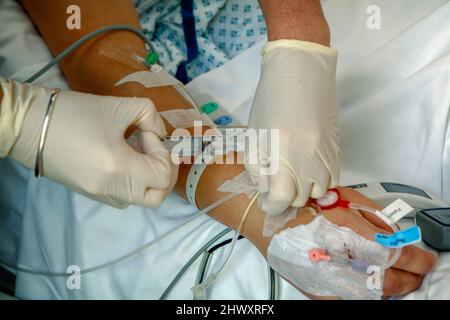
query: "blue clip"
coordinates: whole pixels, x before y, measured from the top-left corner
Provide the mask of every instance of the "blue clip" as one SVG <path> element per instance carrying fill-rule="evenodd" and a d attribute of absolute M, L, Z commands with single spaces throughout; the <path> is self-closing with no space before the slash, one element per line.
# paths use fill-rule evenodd
<path fill-rule="evenodd" d="M 214 121 L 215 124 L 221 126 L 226 126 L 232 123 L 233 119 L 229 116 L 228 115 L 224 115 L 215 120 Z"/>
<path fill-rule="evenodd" d="M 401 248 L 405 246 L 413 244 L 421 241 L 421 230 L 417 225 L 412 227 L 395 233 L 390 235 L 380 234 L 375 234 L 375 241 L 385 247 L 390 248 Z"/>

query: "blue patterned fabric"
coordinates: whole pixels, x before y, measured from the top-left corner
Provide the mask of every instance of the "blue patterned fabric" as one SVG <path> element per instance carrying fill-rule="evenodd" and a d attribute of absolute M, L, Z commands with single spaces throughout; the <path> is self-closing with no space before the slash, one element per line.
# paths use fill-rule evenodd
<path fill-rule="evenodd" d="M 213 70 L 252 46 L 258 41 L 265 38 L 267 32 L 264 18 L 257 0 L 193 0 L 193 10 L 195 21 L 195 30 L 198 48 L 198 54 L 196 58 L 186 64 L 187 75 L 190 80 L 208 71 Z M 176 75 L 180 63 L 188 60 L 188 55 L 184 32 L 181 5 L 181 0 L 163 0 L 157 1 L 153 0 L 135 0 L 136 8 L 140 14 L 141 24 L 144 32 L 152 42 L 160 58 L 160 63 L 171 75 Z"/>

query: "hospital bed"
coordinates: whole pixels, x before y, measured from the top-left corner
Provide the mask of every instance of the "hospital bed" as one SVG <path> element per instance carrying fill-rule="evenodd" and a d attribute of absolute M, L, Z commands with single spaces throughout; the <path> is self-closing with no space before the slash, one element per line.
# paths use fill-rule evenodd
<path fill-rule="evenodd" d="M 416 186 L 430 191 L 445 201 L 450 202 L 450 131 L 448 127 L 450 102 L 450 2 L 441 0 L 425 1 L 357 1 L 323 1 L 325 11 L 332 31 L 333 45 L 340 53 L 337 78 L 342 130 L 343 166 L 341 186 L 368 181 L 392 181 Z M 110 261 L 131 251 L 191 217 L 197 211 L 185 201 L 172 193 L 159 209 L 151 210 L 133 206 L 120 210 L 92 201 L 46 179 L 34 179 L 29 172 L 11 160 L 3 159 L 0 164 L 0 259 L 38 270 L 64 272 L 69 265 L 78 265 L 82 269 Z M 224 230 L 224 226 L 205 216 L 187 225 L 153 247 L 120 263 L 83 276 L 80 289 L 67 290 L 66 278 L 33 275 L 8 269 L 15 273 L 15 293 L 18 298 L 34 299 L 157 299 L 182 267 L 210 238 Z M 259 53 L 263 43 L 259 43 L 223 66 L 197 78 L 187 86 L 193 97 L 209 96 L 242 122 L 246 122 L 259 75 Z M 11 0 L 0 1 L 0 21 L 9 27 L 0 29 L 0 74 L 22 80 L 42 67 L 52 56 L 18 4 Z M 237 244 L 229 264 L 208 292 L 210 299 L 268 299 L 270 279 L 266 262 L 249 242 L 242 238 Z M 450 299 L 450 254 L 441 252 L 437 268 L 426 277 L 421 288 L 403 299 Z M 200 263 L 199 258 L 172 289 L 168 299 L 190 299 Z M 377 4 L 381 9 L 381 30 L 369 30 L 366 25 L 366 7 Z M 39 83 L 67 89 L 66 81 L 57 68 L 42 77 Z M 278 294 L 279 299 L 307 299 L 285 281 L 280 279 Z M 210 265 L 219 264 L 227 251 L 225 246 L 214 252 Z M 217 242 L 231 238 L 230 233 Z"/>

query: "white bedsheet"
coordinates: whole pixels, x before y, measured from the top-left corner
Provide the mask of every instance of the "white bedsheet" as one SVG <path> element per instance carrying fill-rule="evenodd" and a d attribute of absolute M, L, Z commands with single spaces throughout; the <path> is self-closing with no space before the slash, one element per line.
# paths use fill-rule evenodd
<path fill-rule="evenodd" d="M 333 45 L 339 50 L 338 91 L 341 113 L 343 150 L 344 156 L 342 184 L 378 180 L 389 180 L 413 184 L 427 189 L 450 201 L 450 175 L 448 115 L 450 104 L 450 2 L 441 0 L 425 1 L 416 0 L 376 1 L 343 0 L 339 1 L 324 1 L 324 8 L 333 33 Z M 64 271 L 69 265 L 76 264 L 83 268 L 103 263 L 130 251 L 180 223 L 196 211 L 183 200 L 172 194 L 157 211 L 133 207 L 124 210 L 117 210 L 87 199 L 45 179 L 36 180 L 23 168 L 9 160 L 0 160 L 0 257 L 40 270 Z M 54 298 L 133 299 L 156 299 L 185 262 L 212 236 L 225 227 L 207 217 L 202 217 L 157 246 L 127 261 L 110 268 L 83 276 L 80 290 L 67 290 L 65 280 L 17 273 L 16 295 L 30 299 Z M 260 43 L 224 66 L 198 78 L 188 86 L 193 95 L 209 94 L 245 122 L 257 82 Z M 22 79 L 50 59 L 49 52 L 15 1 L 0 1 L 0 21 L 7 21 L 15 25 L 0 30 L 0 74 Z M 248 241 L 240 240 L 229 265 L 211 290 L 210 297 L 214 299 L 265 299 L 267 295 L 267 268 L 264 260 Z M 441 254 L 438 268 L 425 279 L 422 289 L 404 298 L 450 298 L 450 254 Z M 192 298 L 190 288 L 195 280 L 197 262 L 173 290 L 170 298 Z M 380 5 L 382 21 L 382 30 L 369 30 L 365 27 L 367 6 Z M 282 280 L 281 299 L 300 299 L 305 298 L 288 284 Z M 42 82 L 49 85 L 65 87 L 65 82 L 56 68 Z M 216 257 L 224 256 L 222 250 Z"/>

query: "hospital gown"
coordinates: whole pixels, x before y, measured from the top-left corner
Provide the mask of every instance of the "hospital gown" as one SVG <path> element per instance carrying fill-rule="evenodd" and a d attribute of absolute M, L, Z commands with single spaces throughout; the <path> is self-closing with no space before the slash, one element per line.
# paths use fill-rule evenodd
<path fill-rule="evenodd" d="M 196 40 L 198 47 L 198 55 L 187 64 L 186 68 L 189 80 L 218 67 L 254 45 L 258 41 L 265 39 L 267 32 L 264 17 L 257 1 L 258 0 L 193 0 L 193 12 L 195 19 Z M 160 62 L 169 73 L 176 75 L 180 62 L 188 60 L 188 53 L 183 26 L 181 0 L 155 1 L 136 0 L 135 4 L 139 15 L 144 34 L 149 38 L 160 58 Z"/>

